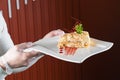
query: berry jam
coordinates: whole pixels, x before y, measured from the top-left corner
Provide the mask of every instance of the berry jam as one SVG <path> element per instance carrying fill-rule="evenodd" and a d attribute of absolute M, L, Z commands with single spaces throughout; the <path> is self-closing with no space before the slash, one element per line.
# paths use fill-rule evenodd
<path fill-rule="evenodd" d="M 59 53 L 63 53 L 63 48 L 59 48 Z"/>
<path fill-rule="evenodd" d="M 64 50 L 65 50 L 65 54 L 68 55 L 74 55 L 77 49 L 78 48 L 69 47 L 65 47 Z M 62 54 L 63 52 L 63 48 L 59 48 L 59 53 Z"/>

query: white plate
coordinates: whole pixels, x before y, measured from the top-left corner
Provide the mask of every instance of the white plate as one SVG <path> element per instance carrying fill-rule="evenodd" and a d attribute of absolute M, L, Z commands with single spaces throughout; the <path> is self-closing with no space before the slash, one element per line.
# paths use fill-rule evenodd
<path fill-rule="evenodd" d="M 59 53 L 59 49 L 57 47 L 57 43 L 59 39 L 59 36 L 57 36 L 52 38 L 46 39 L 42 39 L 35 42 L 35 44 L 39 44 L 34 46 L 33 47 L 26 50 L 24 51 L 29 51 L 34 50 L 39 51 L 45 54 L 56 58 L 59 59 L 66 61 L 77 63 L 81 63 L 85 60 L 91 56 L 96 55 L 94 54 L 98 54 L 109 49 L 113 46 L 113 43 L 111 42 L 102 41 L 97 39 L 91 38 L 91 40 L 96 44 L 93 46 L 88 47 L 90 48 L 81 48 L 77 49 L 77 50 L 74 55 L 69 55 L 61 54 Z"/>

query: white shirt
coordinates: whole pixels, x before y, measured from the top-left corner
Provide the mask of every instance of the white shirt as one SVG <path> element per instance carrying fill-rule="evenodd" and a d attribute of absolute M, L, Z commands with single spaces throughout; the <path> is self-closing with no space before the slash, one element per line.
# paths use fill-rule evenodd
<path fill-rule="evenodd" d="M 0 11 L 0 56 L 4 55 L 8 49 L 14 46 L 13 42 L 8 32 L 5 20 L 4 19 L 2 13 L 2 11 Z M 7 74 L 0 66 L 0 80 L 4 80 L 4 79 L 7 75 Z"/>
<path fill-rule="evenodd" d="M 13 42 L 8 32 L 6 23 L 2 15 L 2 11 L 0 11 L 0 56 L 1 56 L 10 48 L 14 46 Z"/>

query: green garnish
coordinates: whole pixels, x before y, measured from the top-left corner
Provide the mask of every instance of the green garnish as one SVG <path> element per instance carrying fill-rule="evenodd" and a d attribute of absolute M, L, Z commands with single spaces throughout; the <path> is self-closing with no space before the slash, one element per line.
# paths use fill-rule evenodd
<path fill-rule="evenodd" d="M 75 29 L 78 34 L 81 34 L 83 30 L 83 26 L 80 22 L 79 24 L 75 25 Z"/>

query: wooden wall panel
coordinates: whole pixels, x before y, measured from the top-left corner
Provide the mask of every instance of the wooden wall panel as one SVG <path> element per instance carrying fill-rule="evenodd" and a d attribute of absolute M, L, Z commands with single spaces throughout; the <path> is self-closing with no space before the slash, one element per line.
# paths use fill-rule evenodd
<path fill-rule="evenodd" d="M 33 4 L 32 0 L 29 0 L 28 3 L 30 5 L 25 5 L 25 13 L 26 27 L 26 31 L 27 35 L 26 38 L 27 36 L 27 41 L 33 41 L 34 39 L 34 26 L 33 15 L 33 11 L 32 4 Z"/>
<path fill-rule="evenodd" d="M 18 17 L 17 19 L 18 21 L 18 25 L 19 35 L 19 39 L 20 41 L 18 42 L 23 42 L 27 41 L 27 37 L 26 28 L 26 23 L 25 10 L 24 0 L 19 0 L 20 2 L 20 8 L 17 13 Z"/>
<path fill-rule="evenodd" d="M 10 32 L 12 37 L 14 41 L 14 43 L 19 43 L 19 34 L 17 26 L 18 26 L 17 17 L 17 12 L 16 5 L 13 4 L 16 4 L 16 0 L 12 0 L 11 3 L 11 5 L 12 9 L 11 7 L 12 11 L 12 17 L 9 21 L 10 23 L 9 27 L 10 26 L 11 31 Z"/>
<path fill-rule="evenodd" d="M 41 28 L 42 24 L 42 20 L 41 16 L 42 12 L 41 14 L 41 7 L 40 2 L 41 1 L 37 0 L 31 4 L 33 4 L 33 8 L 32 6 L 33 10 L 33 16 L 34 26 L 35 26 L 34 30 L 35 34 L 34 32 L 35 40 L 39 40 L 37 39 L 41 38 L 42 34 L 42 26 Z"/>

